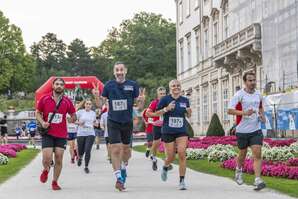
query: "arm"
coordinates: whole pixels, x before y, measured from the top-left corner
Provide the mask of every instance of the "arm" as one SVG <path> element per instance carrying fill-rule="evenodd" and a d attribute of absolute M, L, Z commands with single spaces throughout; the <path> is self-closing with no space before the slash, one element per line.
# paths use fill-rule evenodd
<path fill-rule="evenodd" d="M 38 110 L 36 110 L 36 120 L 41 124 L 43 128 L 48 128 L 50 124 L 49 123 L 44 121 L 43 119 L 42 112 L 41 112 Z"/>
<path fill-rule="evenodd" d="M 243 116 L 249 116 L 253 114 L 255 112 L 251 109 L 247 111 L 241 110 L 237 110 L 236 107 L 239 102 L 241 102 L 241 97 L 239 97 L 238 93 L 236 93 L 231 100 L 229 104 L 228 111 L 226 112 L 230 115 Z"/>

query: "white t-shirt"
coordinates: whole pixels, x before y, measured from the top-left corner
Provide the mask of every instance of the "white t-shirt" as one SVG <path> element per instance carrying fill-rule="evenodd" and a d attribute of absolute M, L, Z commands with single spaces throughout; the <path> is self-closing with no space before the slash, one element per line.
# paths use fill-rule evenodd
<path fill-rule="evenodd" d="M 257 131 L 261 129 L 261 126 L 259 118 L 259 109 L 262 104 L 262 96 L 260 92 L 256 90 L 255 92 L 251 94 L 247 92 L 243 89 L 241 89 L 234 95 L 229 104 L 229 109 L 235 109 L 245 111 L 249 111 L 247 110 L 252 109 L 256 112 L 249 116 L 240 116 L 241 120 L 240 121 L 236 127 L 236 132 L 239 133 L 251 133 Z"/>
<path fill-rule="evenodd" d="M 74 123 L 67 123 L 67 129 L 68 133 L 77 133 L 78 127 L 78 125 Z"/>
<path fill-rule="evenodd" d="M 101 115 L 100 124 L 103 125 L 104 129 L 104 137 L 108 137 L 108 131 L 107 124 L 108 112 L 106 112 Z"/>
<path fill-rule="evenodd" d="M 76 113 L 78 121 L 80 122 L 84 122 L 84 125 L 82 126 L 79 125 L 78 130 L 77 136 L 85 136 L 94 135 L 95 137 L 94 124 L 95 120 L 96 122 L 96 113 L 93 111 L 92 110 L 88 111 L 81 109 Z"/>

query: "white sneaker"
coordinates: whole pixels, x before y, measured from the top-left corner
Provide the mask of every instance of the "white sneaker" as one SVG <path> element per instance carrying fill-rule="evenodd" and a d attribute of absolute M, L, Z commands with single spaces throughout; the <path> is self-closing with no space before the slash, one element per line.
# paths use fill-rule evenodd
<path fill-rule="evenodd" d="M 184 180 L 182 180 L 179 184 L 179 190 L 187 190 L 186 185 Z"/>
<path fill-rule="evenodd" d="M 265 188 L 266 186 L 265 182 L 260 178 L 256 178 L 254 184 L 255 188 L 254 189 L 255 191 L 259 191 Z"/>
<path fill-rule="evenodd" d="M 242 175 L 243 177 L 242 169 L 236 169 L 235 174 L 235 180 L 238 185 L 242 185 L 244 183 L 243 179 Z"/>

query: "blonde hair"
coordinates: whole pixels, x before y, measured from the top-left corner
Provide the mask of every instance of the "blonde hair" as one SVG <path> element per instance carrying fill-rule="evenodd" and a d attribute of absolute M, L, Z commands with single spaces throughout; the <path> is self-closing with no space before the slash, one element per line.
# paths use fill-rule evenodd
<path fill-rule="evenodd" d="M 80 102 L 77 107 L 77 110 L 84 109 L 85 109 L 85 106 L 86 102 L 90 102 L 93 103 L 91 99 L 89 98 L 87 99 L 86 99 Z"/>

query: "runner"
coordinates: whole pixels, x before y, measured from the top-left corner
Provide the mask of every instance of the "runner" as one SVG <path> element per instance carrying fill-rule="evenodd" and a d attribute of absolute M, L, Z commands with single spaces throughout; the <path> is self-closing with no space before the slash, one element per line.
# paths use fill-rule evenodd
<path fill-rule="evenodd" d="M 261 178 L 261 170 L 262 160 L 261 156 L 263 140 L 263 134 L 262 134 L 260 122 L 266 122 L 262 102 L 262 96 L 260 92 L 256 90 L 256 77 L 254 73 L 250 72 L 244 74 L 243 79 L 245 86 L 245 88 L 238 91 L 231 100 L 229 105 L 228 114 L 236 115 L 237 119 L 236 133 L 238 146 L 240 150 L 237 161 L 237 166 L 235 174 L 235 181 L 240 185 L 244 183 L 242 176 L 242 170 L 243 166 L 246 156 L 247 152 L 247 148 L 250 147 L 252 151 L 254 161 L 255 181 L 255 190 L 260 190 L 266 187 L 266 185 Z"/>
<path fill-rule="evenodd" d="M 75 163 L 75 159 L 78 159 L 77 148 L 76 142 L 78 126 L 77 124 L 71 121 L 70 117 L 68 117 L 67 120 L 67 125 L 68 139 L 67 137 L 68 142 L 70 155 L 71 159 L 71 163 L 73 164 Z"/>
<path fill-rule="evenodd" d="M 159 87 L 157 90 L 157 99 L 153 100 L 150 104 L 146 112 L 146 116 L 149 117 L 153 118 L 153 143 L 151 148 L 151 152 L 152 168 L 155 172 L 158 169 L 157 164 L 157 159 L 156 157 L 157 151 L 161 141 L 161 128 L 163 123 L 162 118 L 158 116 L 155 112 L 160 99 L 166 95 L 166 89 L 163 87 Z"/>
<path fill-rule="evenodd" d="M 163 168 L 161 174 L 161 179 L 166 182 L 167 176 L 170 164 L 175 160 L 176 150 L 177 149 L 178 156 L 179 162 L 179 176 L 180 174 L 179 189 L 182 190 L 186 190 L 185 178 L 186 168 L 186 151 L 188 140 L 188 135 L 186 131 L 186 116 L 189 117 L 191 116 L 191 111 L 189 101 L 186 97 L 181 96 L 181 83 L 177 80 L 173 80 L 169 82 L 170 94 L 160 99 L 157 110 L 159 110 L 156 114 L 164 117 L 164 122 L 162 128 L 162 139 L 165 143 L 166 157 Z"/>
<path fill-rule="evenodd" d="M 95 139 L 95 133 L 94 126 L 98 126 L 98 123 L 96 123 L 96 113 L 92 110 L 91 109 L 92 105 L 92 101 L 90 99 L 86 99 L 88 100 L 85 100 L 83 105 L 83 109 L 78 110 L 76 114 L 77 116 L 78 121 L 77 122 L 79 126 L 78 129 L 77 141 L 78 145 L 78 150 L 79 158 L 77 163 L 79 167 L 80 165 L 81 167 L 83 155 L 84 156 L 84 160 L 85 166 L 84 170 L 87 175 L 90 171 L 88 167 L 91 157 L 91 152 Z"/>
<path fill-rule="evenodd" d="M 108 133 L 107 120 L 108 122 L 108 103 L 106 103 L 106 107 L 101 116 L 100 122 L 100 126 L 104 132 L 104 136 L 106 144 L 107 152 L 107 156 L 110 163 L 111 163 L 111 150 L 109 138 Z"/>
<path fill-rule="evenodd" d="M 147 113 L 148 108 L 144 110 L 142 114 L 143 119 L 145 124 L 145 130 L 147 141 L 147 148 L 145 154 L 146 158 L 148 158 L 150 154 L 150 150 L 152 146 L 153 138 L 153 118 L 149 117 L 146 116 L 146 111 Z"/>
<path fill-rule="evenodd" d="M 95 132 L 96 138 L 95 136 L 96 150 L 98 150 L 100 149 L 100 142 L 101 138 L 103 135 L 103 130 L 102 130 L 100 125 L 101 111 L 98 109 L 96 112 L 96 123 L 99 125 L 95 126 L 94 125 Z"/>
<path fill-rule="evenodd" d="M 66 115 L 69 114 L 72 122 L 76 121 L 75 109 L 71 101 L 68 97 L 64 96 L 64 87 L 65 83 L 62 78 L 55 78 L 52 84 L 53 92 L 41 98 L 38 104 L 36 112 L 36 118 L 43 128 L 48 128 L 48 133 L 42 137 L 42 156 L 43 170 L 40 176 L 40 181 L 43 183 L 47 182 L 50 165 L 52 161 L 53 153 L 55 161 L 52 185 L 52 190 L 59 190 L 62 188 L 58 185 L 58 181 L 62 168 L 64 150 L 66 149 L 67 137 Z M 57 106 L 58 106 L 56 113 L 53 118 L 50 124 L 49 121 Z"/>
<path fill-rule="evenodd" d="M 5 114 L 3 118 L 0 122 L 1 133 L 0 138 L 0 144 L 7 144 L 8 142 L 8 137 L 7 122 L 7 117 Z"/>
<path fill-rule="evenodd" d="M 28 127 L 29 137 L 29 143 L 27 144 L 32 145 L 35 147 L 33 148 L 36 148 L 35 139 L 37 127 L 37 125 L 35 121 L 31 120 L 28 124 L 28 125 L 27 129 Z"/>
<path fill-rule="evenodd" d="M 138 98 L 138 107 L 143 106 L 145 97 L 143 91 L 140 95 L 139 87 L 135 81 L 126 80 L 127 69 L 123 62 L 117 62 L 114 66 L 114 75 L 117 80 L 112 80 L 107 82 L 105 86 L 102 94 L 102 98 L 104 102 L 108 99 L 109 104 L 108 121 L 107 125 L 108 127 L 108 131 L 111 147 L 111 151 L 112 163 L 115 177 L 117 178 L 115 187 L 121 191 L 125 189 L 124 185 L 126 178 L 126 167 L 130 158 L 131 154 L 130 144 L 131 140 L 133 124 L 132 123 L 132 115 L 134 100 Z M 93 94 L 95 95 L 98 107 L 100 104 L 99 94 L 97 86 Z M 125 162 L 123 163 L 121 167 L 121 162 Z"/>

